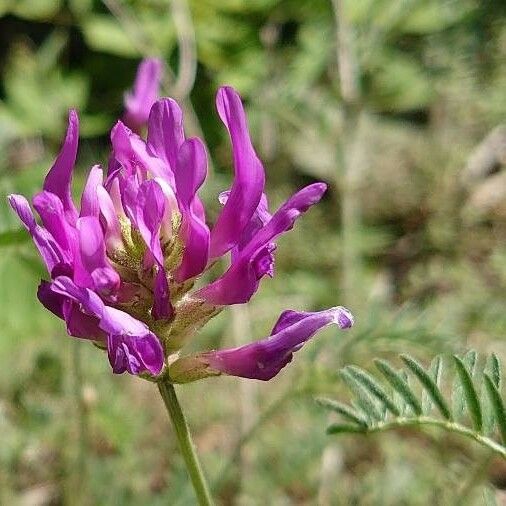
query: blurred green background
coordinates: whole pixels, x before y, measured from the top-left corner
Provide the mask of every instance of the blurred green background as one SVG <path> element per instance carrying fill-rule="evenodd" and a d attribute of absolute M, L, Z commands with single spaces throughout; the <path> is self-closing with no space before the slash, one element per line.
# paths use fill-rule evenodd
<path fill-rule="evenodd" d="M 66 337 L 63 325 L 38 305 L 34 292 L 44 271 L 28 239 L 7 206 L 5 196 L 12 192 L 35 194 L 56 154 L 65 129 L 68 107 L 78 107 L 82 121 L 81 142 L 74 184 L 77 195 L 89 166 L 107 160 L 108 131 L 123 111 L 123 93 L 131 87 L 138 63 L 143 56 L 159 56 L 167 63 L 163 91 L 184 103 L 189 134 L 203 133 L 214 163 L 202 195 L 213 219 L 218 211 L 217 194 L 231 184 L 229 141 L 214 109 L 214 94 L 221 83 L 235 86 L 245 99 L 254 144 L 266 167 L 268 192 L 273 209 L 297 188 L 314 180 L 325 180 L 331 187 L 323 202 L 310 211 L 278 245 L 276 278 L 265 280 L 252 303 L 226 311 L 210 323 L 193 345 L 194 349 L 228 346 L 265 336 L 283 308 L 314 309 L 341 304 L 352 308 L 357 326 L 347 334 L 328 329 L 296 355 L 294 362 L 268 384 L 221 377 L 181 387 L 179 391 L 219 505 L 452 505 L 455 495 L 471 504 L 482 504 L 483 484 L 493 488 L 497 502 L 506 501 L 500 489 L 506 486 L 506 468 L 472 445 L 440 433 L 393 432 L 382 436 L 329 438 L 324 433 L 329 417 L 312 402 L 315 395 L 343 396 L 337 369 L 350 362 L 368 368 L 375 355 L 394 360 L 398 352 L 409 352 L 424 362 L 434 355 L 472 348 L 505 356 L 506 308 L 506 3 L 495 0 L 0 0 L 0 505 L 107 504 L 192 505 L 194 500 L 169 422 L 153 385 L 135 378 L 112 375 L 106 357 L 91 345 Z"/>

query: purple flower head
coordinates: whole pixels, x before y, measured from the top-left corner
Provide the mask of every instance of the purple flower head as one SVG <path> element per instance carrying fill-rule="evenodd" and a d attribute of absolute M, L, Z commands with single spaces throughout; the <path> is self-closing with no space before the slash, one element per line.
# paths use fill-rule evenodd
<path fill-rule="evenodd" d="M 75 111 L 70 112 L 68 129 L 61 151 L 46 178 L 42 191 L 34 197 L 32 203 L 40 218 L 38 224 L 28 201 L 21 195 L 10 195 L 10 204 L 31 235 L 47 268 L 49 279 L 41 282 L 37 295 L 42 304 L 65 322 L 69 336 L 95 341 L 105 348 L 114 373 L 144 374 L 155 377 L 165 373 L 175 382 L 185 382 L 210 375 L 225 374 L 264 380 L 272 378 L 291 360 L 294 353 L 321 328 L 334 323 L 341 329 L 349 328 L 354 321 L 349 311 L 341 307 L 314 313 L 284 311 L 268 338 L 236 349 L 205 352 L 197 355 L 181 356 L 181 348 L 210 319 L 228 305 L 247 302 L 256 292 L 263 276 L 274 276 L 276 238 L 294 226 L 296 220 L 323 196 L 327 186 L 323 183 L 312 184 L 298 191 L 273 213 L 269 211 L 264 185 L 264 169 L 252 146 L 245 114 L 239 95 L 230 87 L 220 88 L 217 97 L 218 114 L 229 132 L 233 155 L 234 177 L 231 188 L 218 197 L 223 206 L 212 227 L 208 226 L 203 203 L 197 195 L 207 176 L 207 154 L 201 139 L 184 137 L 182 110 L 174 100 L 167 98 L 152 103 L 157 92 L 148 76 L 157 62 L 150 60 L 141 64 L 133 92 L 128 99 L 129 113 L 150 107 L 145 140 L 119 120 L 111 131 L 112 149 L 106 176 L 98 164 L 90 169 L 78 209 L 71 196 L 71 177 L 77 153 L 78 135 L 78 118 Z M 229 251 L 230 264 L 223 274 L 205 285 L 196 286 L 202 273 Z"/>
<path fill-rule="evenodd" d="M 159 96 L 159 89 L 163 71 L 163 64 L 161 60 L 154 58 L 146 58 L 140 64 L 138 68 L 132 91 L 126 93 L 124 98 L 125 110 L 124 121 L 133 131 L 138 131 L 146 124 L 152 106 Z"/>

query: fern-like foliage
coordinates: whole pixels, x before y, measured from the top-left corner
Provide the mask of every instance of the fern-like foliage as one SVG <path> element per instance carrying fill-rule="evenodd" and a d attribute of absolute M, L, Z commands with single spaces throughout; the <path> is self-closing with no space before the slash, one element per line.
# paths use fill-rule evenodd
<path fill-rule="evenodd" d="M 436 426 L 449 431 L 460 434 L 476 441 L 506 459 L 506 417 L 505 404 L 501 391 L 502 376 L 500 361 L 494 353 L 486 359 L 483 366 L 479 369 L 477 352 L 470 350 L 462 357 L 454 355 L 449 364 L 440 356 L 435 357 L 427 369 L 410 355 L 399 355 L 405 367 L 399 370 L 386 360 L 376 359 L 374 364 L 378 371 L 375 375 L 353 365 L 346 366 L 339 372 L 352 394 L 352 401 L 348 404 L 324 398 L 316 399 L 320 405 L 340 415 L 341 421 L 327 427 L 327 434 L 356 433 L 374 433 L 402 427 Z M 453 377 L 443 378 L 443 369 L 453 364 Z"/>

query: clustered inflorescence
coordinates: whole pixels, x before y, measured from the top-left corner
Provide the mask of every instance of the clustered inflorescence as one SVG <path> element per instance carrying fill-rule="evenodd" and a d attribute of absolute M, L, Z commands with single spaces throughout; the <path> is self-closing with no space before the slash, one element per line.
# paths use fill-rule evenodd
<path fill-rule="evenodd" d="M 69 335 L 90 340 L 106 349 L 113 372 L 157 377 L 163 375 L 173 382 L 182 383 L 212 375 L 225 374 L 264 380 L 272 378 L 292 359 L 292 355 L 321 328 L 333 323 L 343 330 L 354 324 L 350 312 L 341 306 L 317 312 L 286 311 L 281 314 L 269 337 L 240 347 L 185 355 L 181 350 L 203 325 L 228 305 L 246 303 L 256 291 L 263 276 L 274 276 L 275 238 L 292 228 L 297 218 L 320 200 L 326 189 L 325 183 L 310 184 L 291 196 L 274 214 L 270 214 L 264 189 L 265 173 L 250 140 L 246 118 L 239 95 L 231 87 L 222 87 L 217 94 L 217 111 L 229 134 L 233 153 L 234 179 L 231 188 L 218 196 L 223 208 L 211 228 L 208 224 L 203 203 L 197 194 L 207 175 L 207 154 L 199 138 L 185 138 L 181 108 L 169 97 L 157 100 L 161 66 L 157 60 L 149 59 L 141 64 L 132 93 L 127 94 L 124 122 L 118 121 L 111 131 L 112 150 L 105 176 L 98 164 L 90 169 L 78 211 L 71 195 L 71 178 L 77 154 L 79 129 L 78 114 L 70 110 L 67 133 L 61 151 L 45 179 L 43 189 L 31 201 L 43 224 L 38 224 L 27 200 L 21 195 L 9 195 L 10 204 L 31 235 L 47 268 L 51 280 L 41 280 L 37 296 L 44 306 L 65 321 Z M 205 286 L 198 286 L 199 277 L 220 258 L 230 253 L 230 265 L 222 275 Z M 139 133 L 147 122 L 147 136 L 144 140 Z"/>

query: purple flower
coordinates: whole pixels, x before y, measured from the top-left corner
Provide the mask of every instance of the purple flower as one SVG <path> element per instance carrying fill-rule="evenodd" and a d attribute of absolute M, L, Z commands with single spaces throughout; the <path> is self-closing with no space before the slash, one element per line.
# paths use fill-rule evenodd
<path fill-rule="evenodd" d="M 124 98 L 125 108 L 124 122 L 134 131 L 139 131 L 147 122 L 151 108 L 159 96 L 159 88 L 163 70 L 163 64 L 161 60 L 154 58 L 146 58 L 139 65 L 134 83 L 133 90 L 127 93 Z"/>
<path fill-rule="evenodd" d="M 173 380 L 185 382 L 223 373 L 229 375 L 266 381 L 271 379 L 278 374 L 281 369 L 291 362 L 294 352 L 298 351 L 317 331 L 333 323 L 341 329 L 349 329 L 353 324 L 353 316 L 345 307 L 336 307 L 318 312 L 300 312 L 289 310 L 282 312 L 269 337 L 260 340 L 237 348 L 207 352 L 178 359 L 172 364 L 170 373 Z"/>
<path fill-rule="evenodd" d="M 230 87 L 220 88 L 217 97 L 218 112 L 229 133 L 233 152 L 234 178 L 231 188 L 218 197 L 224 206 L 210 229 L 198 192 L 207 175 L 207 156 L 202 140 L 184 137 L 182 110 L 173 99 L 161 99 L 150 105 L 157 91 L 147 77 L 156 61 L 145 61 L 139 70 L 133 94 L 129 96 L 130 112 L 149 109 L 146 141 L 119 120 L 111 132 L 112 150 L 105 179 L 99 164 L 91 168 L 82 195 L 79 211 L 71 197 L 71 177 L 77 153 L 78 137 L 78 118 L 75 111 L 70 112 L 68 129 L 61 151 L 46 178 L 42 191 L 33 198 L 33 206 L 40 217 L 41 224 L 37 223 L 29 203 L 22 195 L 10 195 L 9 202 L 33 238 L 47 268 L 50 280 L 42 280 L 37 296 L 45 307 L 65 321 L 69 335 L 94 341 L 107 350 L 113 372 L 158 376 L 164 372 L 175 382 L 184 382 L 216 374 L 226 374 L 264 380 L 272 378 L 292 359 L 292 355 L 321 328 L 334 323 L 342 330 L 353 324 L 351 313 L 340 307 L 314 313 L 284 311 L 268 338 L 236 349 L 212 351 L 181 357 L 181 348 L 211 318 L 228 305 L 247 302 L 254 295 L 263 276 L 274 276 L 276 238 L 293 227 L 297 218 L 320 200 L 326 189 L 325 183 L 311 184 L 294 194 L 273 215 L 269 211 L 264 185 L 265 173 L 250 140 L 246 118 L 239 95 Z M 230 251 L 230 265 L 222 275 L 205 286 L 195 287 L 201 274 Z"/>

